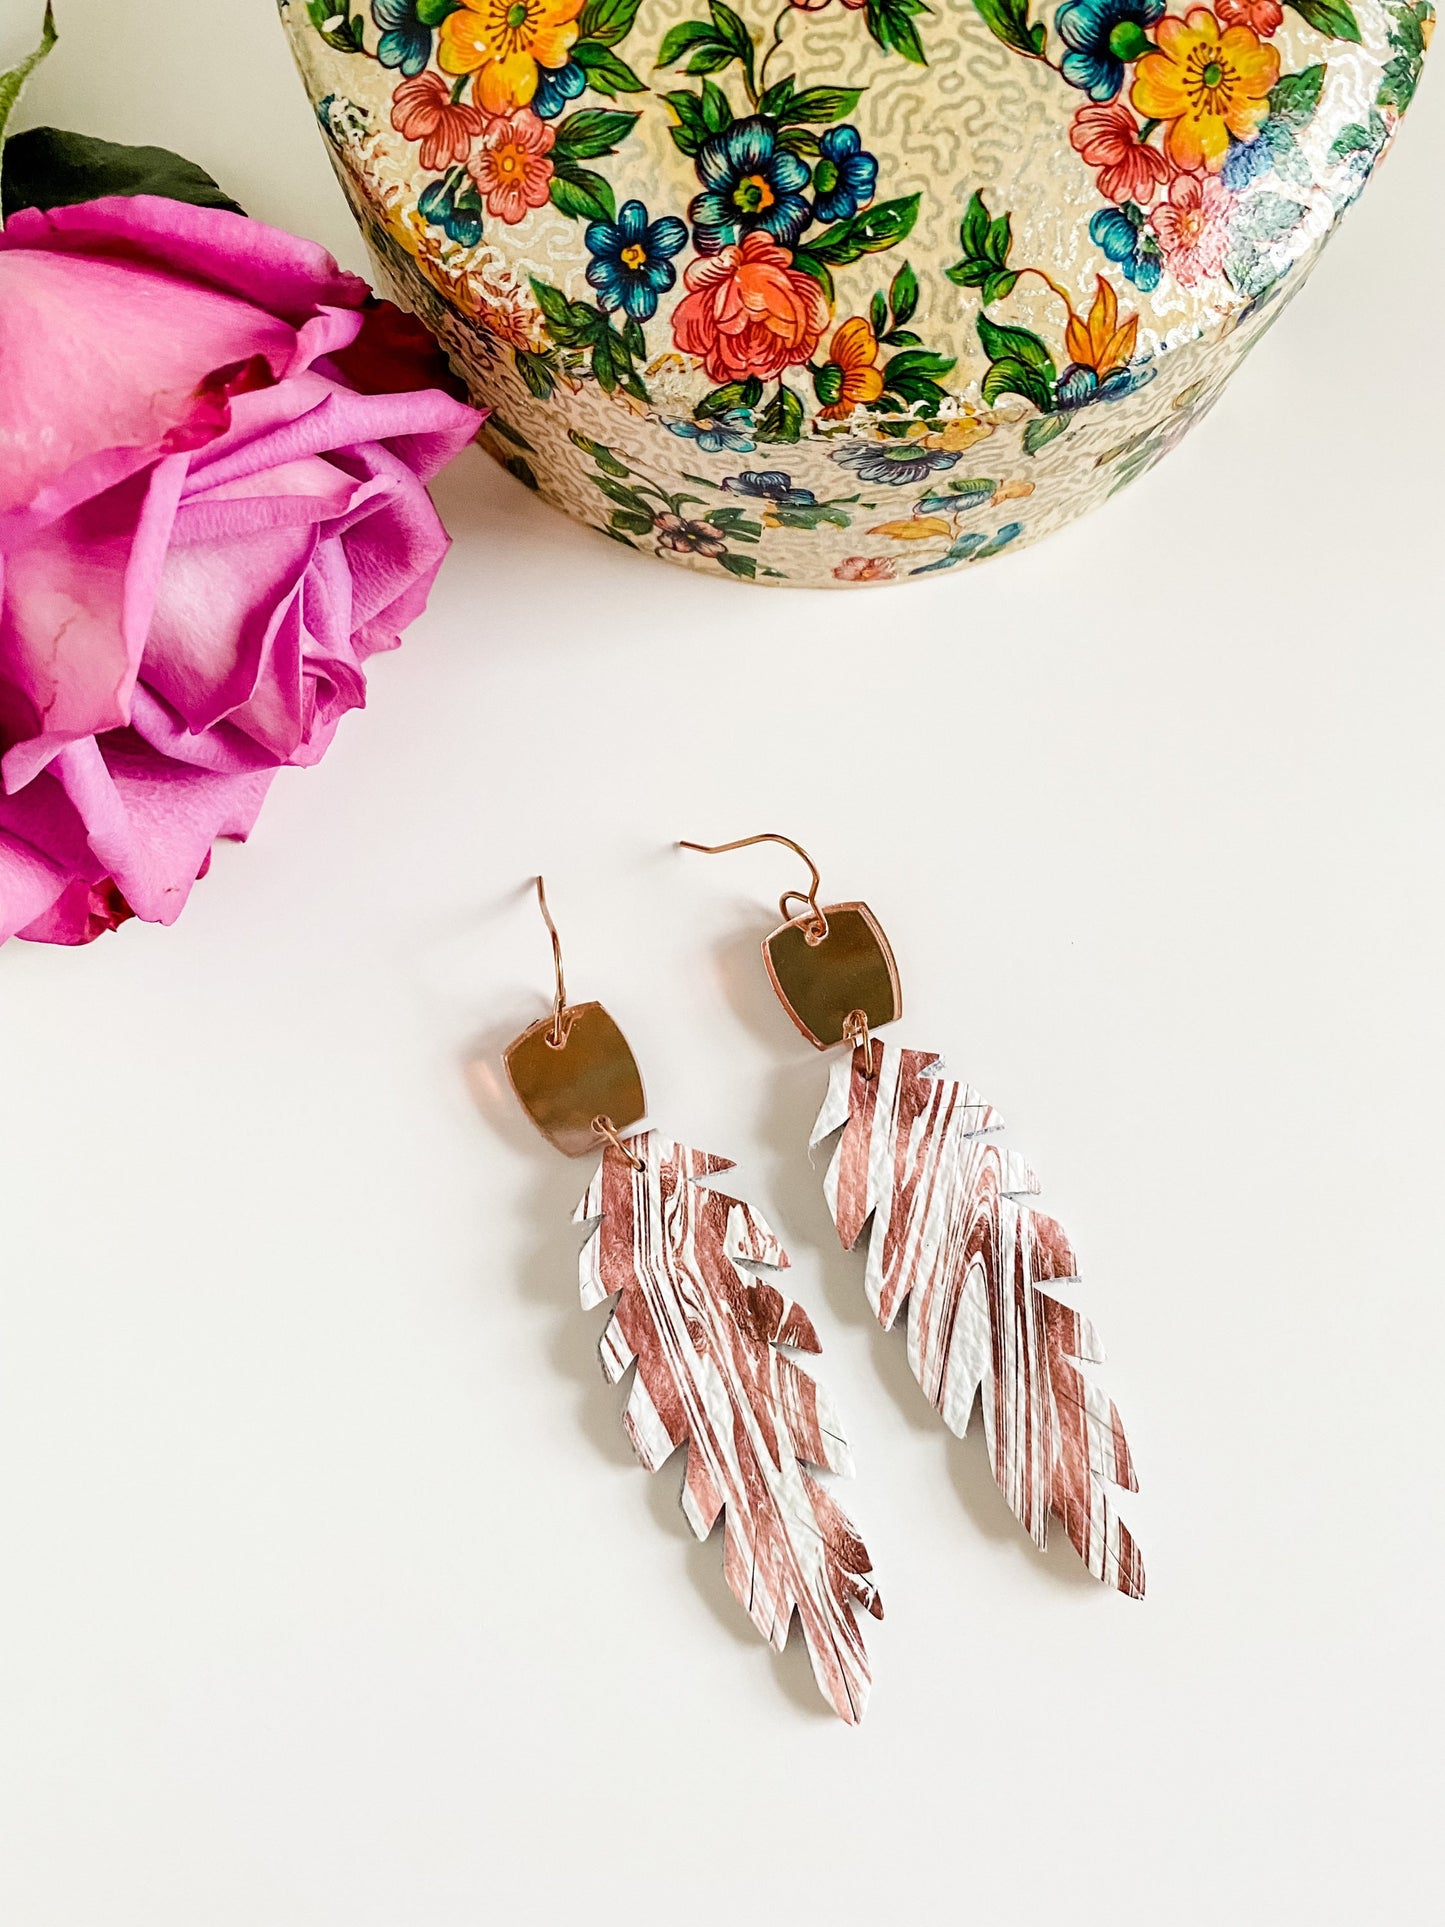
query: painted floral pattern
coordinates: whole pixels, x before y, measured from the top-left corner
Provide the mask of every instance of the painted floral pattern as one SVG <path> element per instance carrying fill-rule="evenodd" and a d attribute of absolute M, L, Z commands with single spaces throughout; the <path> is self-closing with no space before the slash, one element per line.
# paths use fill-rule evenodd
<path fill-rule="evenodd" d="M 384 269 L 469 366 L 497 410 L 488 443 L 516 475 L 558 492 L 556 436 L 535 437 L 538 407 L 557 411 L 573 471 L 607 506 L 585 512 L 617 540 L 748 579 L 893 580 L 981 559 L 1038 531 L 1030 521 L 1066 476 L 1077 494 L 1110 450 L 1134 474 L 1200 411 L 1179 398 L 1199 385 L 1206 338 L 1242 353 L 1270 301 L 1360 188 L 1414 94 L 1434 14 L 1427 0 L 1061 0 L 795 0 L 778 8 L 713 0 L 304 0 L 281 0 L 309 78 L 349 190 Z M 981 34 L 1003 45 L 1061 128 L 1062 157 L 1052 161 L 1093 262 L 1040 245 L 1035 211 L 996 154 L 973 180 L 938 179 L 896 135 L 886 103 L 929 96 L 932 59 L 951 69 Z M 794 572 L 764 561 L 774 530 L 813 536 L 821 559 Z M 960 483 L 966 451 L 992 440 L 1006 458 Z M 949 204 L 956 248 L 939 237 Z"/>

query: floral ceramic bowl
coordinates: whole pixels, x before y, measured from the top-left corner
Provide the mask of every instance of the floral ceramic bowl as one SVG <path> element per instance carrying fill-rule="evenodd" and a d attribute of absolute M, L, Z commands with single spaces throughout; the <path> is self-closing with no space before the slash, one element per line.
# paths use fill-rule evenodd
<path fill-rule="evenodd" d="M 1366 181 L 1414 95 L 1434 15 L 1429 0 L 1214 0 L 1214 11 L 1163 0 L 737 0 L 289 0 L 281 8 L 338 171 L 389 292 L 430 323 L 490 416 L 492 452 L 552 503 L 635 548 L 751 581 L 832 586 L 897 580 L 974 562 L 1058 528 L 1149 467 L 1208 407 Z"/>

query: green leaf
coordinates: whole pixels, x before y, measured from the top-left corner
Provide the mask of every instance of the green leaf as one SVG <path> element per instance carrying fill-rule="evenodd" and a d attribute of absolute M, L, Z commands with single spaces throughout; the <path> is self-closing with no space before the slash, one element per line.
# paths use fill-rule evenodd
<path fill-rule="evenodd" d="M 773 110 L 779 122 L 811 122 L 817 124 L 828 124 L 845 119 L 855 110 L 863 89 L 853 88 L 813 87 L 798 93 L 789 100 L 781 111 Z"/>
<path fill-rule="evenodd" d="M 686 66 L 687 74 L 699 76 L 720 71 L 731 63 L 736 56 L 732 49 L 715 42 L 693 54 Z"/>
<path fill-rule="evenodd" d="M 611 476 L 626 479 L 630 473 L 626 465 L 605 445 L 576 430 L 570 430 L 569 439 L 578 447 L 589 454 L 598 467 Z M 496 426 L 495 415 L 488 417 L 490 426 Z"/>
<path fill-rule="evenodd" d="M 987 262 L 981 259 L 970 259 L 956 263 L 944 270 L 945 277 L 957 285 L 966 287 L 981 286 L 996 271 L 992 270 Z"/>
<path fill-rule="evenodd" d="M 488 432 L 496 434 L 523 451 L 530 453 L 536 452 L 534 445 L 530 442 L 493 410 L 488 416 L 486 425 Z"/>
<path fill-rule="evenodd" d="M 1019 276 L 1012 270 L 1002 269 L 988 273 L 982 284 L 982 299 L 987 304 L 1004 299 L 1013 290 Z"/>
<path fill-rule="evenodd" d="M 711 81 L 706 81 L 702 89 L 701 106 L 702 119 L 708 132 L 718 132 L 726 130 L 733 122 L 732 108 L 723 90 Z"/>
<path fill-rule="evenodd" d="M 553 161 L 590 159 L 614 153 L 619 142 L 625 139 L 640 116 L 636 113 L 611 110 L 585 109 L 570 115 L 557 126 L 552 153 Z"/>
<path fill-rule="evenodd" d="M 890 378 L 896 373 L 906 376 L 922 375 L 932 377 L 940 377 L 948 374 L 955 365 L 954 358 L 941 356 L 932 351 L 908 349 L 892 357 L 887 365 L 886 372 Z"/>
<path fill-rule="evenodd" d="M 1326 37 L 1361 44 L 1362 36 L 1358 23 L 1348 0 L 1283 0 L 1309 25 Z"/>
<path fill-rule="evenodd" d="M 1304 205 L 1271 192 L 1263 192 L 1247 198 L 1231 226 L 1231 235 L 1243 241 L 1269 245 L 1281 240 L 1301 224 L 1309 211 Z"/>
<path fill-rule="evenodd" d="M 417 0 L 416 12 L 420 23 L 431 28 L 437 27 L 452 13 L 460 9 L 465 0 Z"/>
<path fill-rule="evenodd" d="M 750 60 L 753 48 L 752 38 L 742 19 L 721 0 L 709 0 L 709 11 L 719 39 L 729 46 L 740 58 Z"/>
<path fill-rule="evenodd" d="M 610 183 L 600 174 L 574 165 L 566 161 L 557 161 L 554 166 L 554 172 L 549 191 L 551 201 L 565 216 L 576 219 L 614 221 L 616 216 L 615 198 Z"/>
<path fill-rule="evenodd" d="M 629 316 L 624 325 L 622 338 L 624 346 L 629 356 L 634 360 L 644 360 L 646 355 L 645 335 L 641 322 Z"/>
<path fill-rule="evenodd" d="M 1065 414 L 1046 414 L 1029 421 L 1025 426 L 1022 437 L 1022 447 L 1025 454 L 1033 455 L 1065 432 L 1072 418 Z"/>
<path fill-rule="evenodd" d="M 679 90 L 665 94 L 662 98 L 676 117 L 676 124 L 670 130 L 674 144 L 687 156 L 695 155 L 709 130 L 703 116 L 701 101 L 697 95 L 688 90 Z"/>
<path fill-rule="evenodd" d="M 990 406 L 1004 394 L 1014 393 L 1031 402 L 1043 413 L 1051 412 L 1053 407 L 1052 384 L 1037 370 L 1014 358 L 1004 358 L 993 363 L 983 381 L 981 391 L 983 400 Z"/>
<path fill-rule="evenodd" d="M 582 41 L 595 41 L 611 47 L 630 33 L 642 0 L 587 0 L 578 18 L 578 33 Z M 575 59 L 578 51 L 575 46 L 572 51 Z M 429 0 L 422 0 L 424 6 Z"/>
<path fill-rule="evenodd" d="M 1026 329 L 1001 326 L 980 314 L 976 325 L 981 342 L 990 361 L 1015 360 L 1040 374 L 1051 384 L 1057 375 L 1055 365 L 1045 344 L 1039 336 Z"/>
<path fill-rule="evenodd" d="M 546 400 L 552 395 L 555 385 L 548 357 L 544 354 L 523 350 L 514 350 L 514 357 L 516 365 L 529 391 L 539 399 Z"/>
<path fill-rule="evenodd" d="M 905 261 L 896 273 L 890 286 L 888 299 L 894 325 L 901 326 L 911 319 L 918 307 L 919 291 L 916 274 L 909 263 Z"/>
<path fill-rule="evenodd" d="M 634 489 L 606 476 L 593 477 L 594 484 L 607 498 L 634 513 L 645 514 L 650 518 L 647 526 L 651 527 L 651 514 L 646 502 Z"/>
<path fill-rule="evenodd" d="M 596 311 L 585 304 L 571 301 L 561 290 L 552 285 L 533 278 L 531 287 L 554 340 L 561 346 L 573 347 L 582 345 L 589 339 L 595 324 Z"/>
<path fill-rule="evenodd" d="M 985 258 L 991 222 L 981 193 L 976 191 L 971 197 L 965 211 L 960 227 L 960 241 L 966 260 L 977 260 Z"/>
<path fill-rule="evenodd" d="M 800 125 L 792 125 L 781 129 L 778 136 L 778 144 L 786 150 L 810 162 L 815 161 L 822 149 L 818 137 Z"/>
<path fill-rule="evenodd" d="M 797 90 L 794 77 L 786 76 L 767 88 L 758 102 L 758 113 L 779 120 Z"/>
<path fill-rule="evenodd" d="M 610 519 L 610 528 L 620 534 L 646 535 L 651 532 L 654 525 L 654 519 L 650 511 L 640 510 L 626 510 L 618 508 L 614 510 Z"/>
<path fill-rule="evenodd" d="M 765 442 L 793 444 L 800 441 L 804 418 L 804 407 L 800 398 L 784 384 L 780 384 L 777 394 L 755 420 L 755 431 L 759 440 Z"/>
<path fill-rule="evenodd" d="M 888 320 L 887 301 L 880 290 L 874 293 L 870 301 L 869 316 L 869 324 L 875 336 L 881 336 L 887 328 Z"/>
<path fill-rule="evenodd" d="M 595 334 L 592 340 L 591 364 L 593 376 L 606 393 L 611 393 L 618 387 L 621 371 L 616 350 L 621 346 L 605 323 L 603 328 Z M 605 486 L 599 478 L 596 485 Z"/>
<path fill-rule="evenodd" d="M 1040 43 L 1028 20 L 1029 0 L 974 0 L 975 7 L 996 37 L 1015 50 L 1030 55 L 1036 55 L 1040 50 Z M 1308 4 L 1314 4 L 1316 0 L 1308 0 Z"/>
<path fill-rule="evenodd" d="M 610 99 L 621 93 L 639 93 L 648 91 L 647 84 L 619 57 L 606 46 L 596 41 L 580 41 L 573 47 L 571 57 L 586 73 L 589 87 Z"/>
<path fill-rule="evenodd" d="M 834 282 L 829 268 L 822 258 L 806 248 L 797 248 L 794 253 L 792 267 L 816 280 L 830 301 L 834 295 Z"/>
<path fill-rule="evenodd" d="M 697 404 L 693 412 L 696 420 L 712 420 L 727 410 L 738 409 L 755 409 L 762 400 L 764 386 L 756 376 L 750 376 L 745 380 L 728 382 L 708 392 Z"/>
<path fill-rule="evenodd" d="M 730 574 L 752 581 L 758 572 L 755 557 L 725 553 L 717 558 L 720 566 Z"/>
<path fill-rule="evenodd" d="M 689 20 L 674 26 L 664 36 L 655 65 L 660 69 L 677 65 L 683 55 L 700 46 L 716 44 L 716 36 L 711 24 Z"/>
<path fill-rule="evenodd" d="M 52 6 L 47 2 L 40 38 L 36 46 L 13 68 L 0 74 L 0 142 L 3 142 L 5 127 L 30 76 L 51 51 L 58 37 L 54 22 Z M 5 157 L 0 150 L 0 164 Z"/>
<path fill-rule="evenodd" d="M 810 239 L 807 252 L 812 258 L 832 266 L 848 265 L 868 254 L 885 250 L 897 244 L 911 232 L 917 218 L 921 196 L 915 195 L 881 203 L 825 230 Z"/>
<path fill-rule="evenodd" d="M 867 0 L 865 19 L 868 32 L 877 45 L 885 52 L 894 51 L 915 64 L 924 65 L 928 63 L 911 16 L 932 11 L 922 0 Z"/>
<path fill-rule="evenodd" d="M 1316 111 L 1320 101 L 1326 70 L 1324 64 L 1318 63 L 1300 71 L 1283 75 L 1269 93 L 1270 114 L 1296 131 L 1304 127 Z"/>
<path fill-rule="evenodd" d="M 1343 127 L 1329 150 L 1328 159 L 1331 163 L 1336 163 L 1357 153 L 1373 151 L 1378 143 L 1374 128 L 1352 122 Z"/>
<path fill-rule="evenodd" d="M 194 164 L 163 148 L 124 146 L 48 127 L 39 127 L 11 137 L 4 147 L 3 214 L 7 218 L 20 207 L 48 208 L 72 205 L 111 195 L 155 195 L 193 205 L 244 213 L 239 204 L 223 192 L 211 177 Z"/>
<path fill-rule="evenodd" d="M 1006 213 L 990 222 L 987 238 L 983 252 L 986 258 L 997 268 L 1005 267 L 1011 242 L 1011 217 Z"/>
<path fill-rule="evenodd" d="M 360 18 L 350 14 L 346 0 L 308 0 L 307 13 L 315 29 L 326 44 L 339 51 L 352 53 L 364 51 Z M 331 26 L 331 21 L 338 21 L 339 25 Z"/>

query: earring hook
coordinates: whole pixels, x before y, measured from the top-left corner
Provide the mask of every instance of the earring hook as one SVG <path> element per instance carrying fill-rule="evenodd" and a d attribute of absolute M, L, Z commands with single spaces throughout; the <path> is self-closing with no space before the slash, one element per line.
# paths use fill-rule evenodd
<path fill-rule="evenodd" d="M 548 905 L 543 877 L 539 875 L 534 879 L 540 911 L 550 935 L 554 962 L 555 978 L 552 1023 L 547 1039 L 552 1048 L 560 1049 L 566 1040 L 568 1026 L 564 1022 L 567 1006 L 567 999 L 560 937 Z"/>
<path fill-rule="evenodd" d="M 805 903 L 812 914 L 811 940 L 819 943 L 828 935 L 828 923 L 817 899 L 822 879 L 815 861 L 798 842 L 780 833 L 765 832 L 713 846 L 687 840 L 679 840 L 679 847 L 709 854 L 721 854 L 767 842 L 777 843 L 793 851 L 808 867 L 811 877 L 809 889 L 806 893 L 795 890 L 785 891 L 779 901 L 780 912 L 785 922 L 792 922 L 789 903 L 795 899 Z"/>

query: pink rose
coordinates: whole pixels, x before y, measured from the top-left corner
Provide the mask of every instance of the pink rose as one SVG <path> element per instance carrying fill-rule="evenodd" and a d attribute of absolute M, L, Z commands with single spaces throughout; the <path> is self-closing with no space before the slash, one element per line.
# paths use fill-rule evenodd
<path fill-rule="evenodd" d="M 217 838 L 247 835 L 277 767 L 317 762 L 344 712 L 365 702 L 364 663 L 420 612 L 448 541 L 422 484 L 473 436 L 480 417 L 434 385 L 447 377 L 438 357 L 420 358 L 417 326 L 399 318 L 320 248 L 237 214 L 140 195 L 13 215 L 0 241 L 0 936 L 80 944 L 132 914 L 167 924 L 178 915 Z"/>

